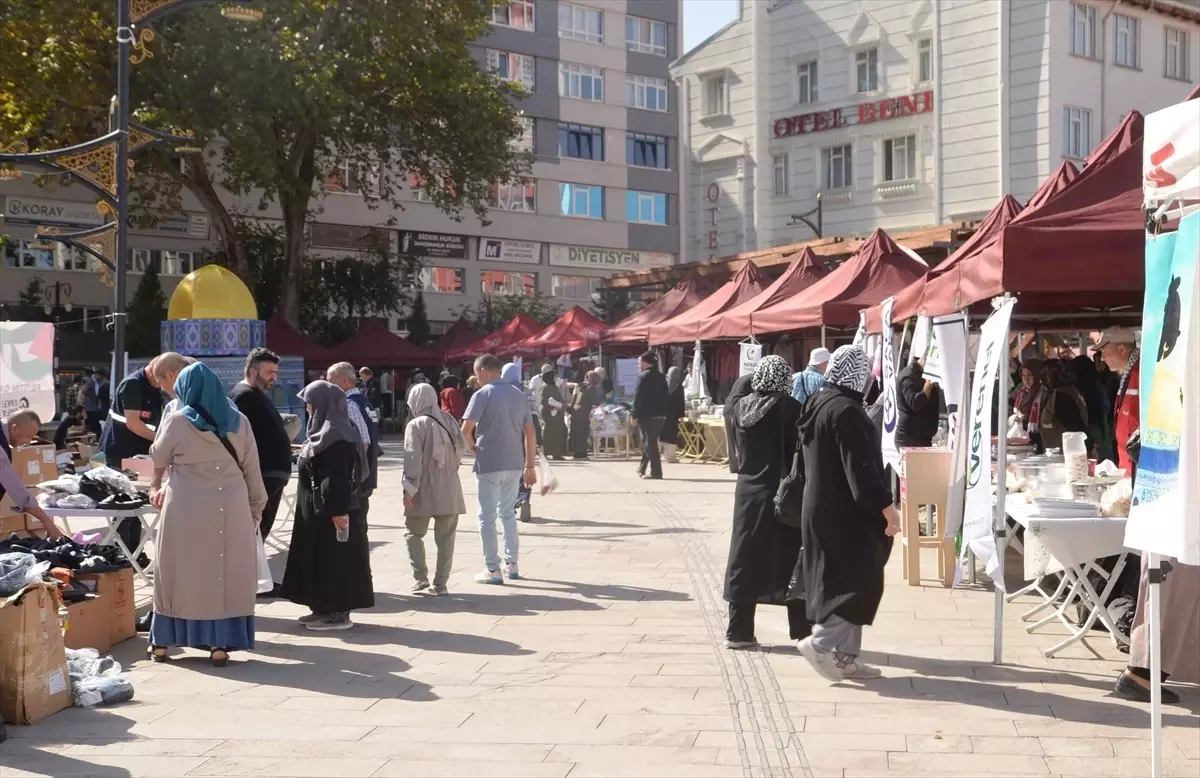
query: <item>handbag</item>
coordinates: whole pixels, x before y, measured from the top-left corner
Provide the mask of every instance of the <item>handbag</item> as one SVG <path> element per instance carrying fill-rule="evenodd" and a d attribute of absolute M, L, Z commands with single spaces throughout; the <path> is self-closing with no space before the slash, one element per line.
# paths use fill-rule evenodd
<path fill-rule="evenodd" d="M 805 485 L 805 477 L 801 444 L 799 438 L 792 456 L 790 471 L 781 478 L 774 500 L 776 516 L 782 523 L 797 529 L 802 528 L 803 493 Z M 781 431 L 781 449 L 786 456 L 786 435 Z"/>

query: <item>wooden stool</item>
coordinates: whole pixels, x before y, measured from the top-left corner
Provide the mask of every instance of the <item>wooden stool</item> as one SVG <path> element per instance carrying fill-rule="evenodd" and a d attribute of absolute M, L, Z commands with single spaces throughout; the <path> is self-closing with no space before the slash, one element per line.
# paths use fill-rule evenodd
<path fill-rule="evenodd" d="M 954 540 L 944 538 L 946 510 L 945 501 L 948 494 L 951 459 L 951 451 L 939 448 L 907 448 L 902 450 L 903 472 L 901 479 L 901 534 L 900 543 L 903 555 L 903 574 L 910 586 L 921 586 L 920 553 L 922 548 L 938 548 L 938 577 L 946 588 L 952 586 L 955 568 Z M 929 535 L 921 537 L 919 518 L 921 506 L 930 507 Z"/>

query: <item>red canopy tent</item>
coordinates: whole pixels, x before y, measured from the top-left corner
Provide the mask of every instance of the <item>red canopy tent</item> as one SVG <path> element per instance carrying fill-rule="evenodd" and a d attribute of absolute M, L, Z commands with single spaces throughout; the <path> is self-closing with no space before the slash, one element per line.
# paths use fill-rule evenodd
<path fill-rule="evenodd" d="M 926 265 L 910 256 L 881 229 L 876 229 L 853 256 L 835 270 L 799 295 L 762 310 L 754 318 L 755 329 L 762 333 L 783 332 L 806 329 L 825 325 L 847 327 L 857 324 L 860 310 L 895 293 L 922 276 L 927 269 Z"/>
<path fill-rule="evenodd" d="M 441 360 L 437 353 L 413 344 L 390 331 L 384 322 L 376 319 L 367 319 L 355 333 L 333 349 L 338 360 L 349 362 L 357 366 L 404 367 L 433 366 L 440 364 Z"/>
<path fill-rule="evenodd" d="M 449 351 L 468 345 L 477 341 L 482 337 L 472 326 L 469 320 L 465 316 L 459 318 L 450 329 L 445 332 L 437 342 L 430 346 L 430 350 L 442 355 L 444 359 Z"/>
<path fill-rule="evenodd" d="M 1144 287 L 1144 221 L 1141 184 L 1143 116 L 1133 110 L 1087 160 L 1083 171 L 1061 191 L 1037 203 L 1032 202 L 986 246 L 925 286 L 924 309 L 930 315 L 944 315 L 1008 292 L 1021 294 L 1017 312 L 1050 315 L 1086 306 L 1105 307 L 1139 305 Z"/>
<path fill-rule="evenodd" d="M 307 366 L 326 368 L 343 359 L 336 352 L 313 342 L 290 326 L 281 315 L 276 314 L 267 321 L 266 328 L 267 347 L 281 356 L 301 357 Z"/>
<path fill-rule="evenodd" d="M 445 362 L 451 362 L 468 360 L 483 354 L 500 352 L 509 345 L 532 335 L 543 329 L 528 313 L 520 312 L 501 328 L 471 343 L 448 351 L 444 356 Z"/>
<path fill-rule="evenodd" d="M 802 251 L 795 255 L 783 274 L 758 295 L 725 311 L 702 325 L 697 337 L 702 340 L 740 338 L 755 333 L 754 318 L 761 311 L 796 296 L 826 276 L 829 272 L 816 256 L 812 249 L 806 246 Z"/>
<path fill-rule="evenodd" d="M 601 334 L 607 325 L 600 319 L 579 306 L 574 306 L 542 331 L 513 344 L 502 350 L 503 354 L 524 357 L 559 356 L 588 348 L 599 343 Z"/>
<path fill-rule="evenodd" d="M 725 284 L 694 306 L 676 316 L 654 325 L 649 334 L 649 345 L 690 342 L 700 338 L 700 330 L 716 316 L 758 296 L 767 285 L 768 279 L 753 262 L 747 261 Z"/>
<path fill-rule="evenodd" d="M 708 286 L 700 275 L 692 271 L 672 289 L 655 301 L 604 331 L 601 337 L 602 343 L 607 346 L 634 346 L 648 342 L 651 327 L 692 308 L 705 298 L 709 291 Z"/>

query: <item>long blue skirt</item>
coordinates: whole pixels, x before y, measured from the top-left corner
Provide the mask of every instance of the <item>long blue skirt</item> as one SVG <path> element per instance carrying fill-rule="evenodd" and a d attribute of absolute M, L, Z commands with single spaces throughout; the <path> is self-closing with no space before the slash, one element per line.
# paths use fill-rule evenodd
<path fill-rule="evenodd" d="M 155 613 L 152 618 L 149 640 L 152 645 L 160 647 L 188 647 L 208 649 L 253 649 L 255 633 L 254 615 L 213 620 L 193 620 L 171 617 Z"/>

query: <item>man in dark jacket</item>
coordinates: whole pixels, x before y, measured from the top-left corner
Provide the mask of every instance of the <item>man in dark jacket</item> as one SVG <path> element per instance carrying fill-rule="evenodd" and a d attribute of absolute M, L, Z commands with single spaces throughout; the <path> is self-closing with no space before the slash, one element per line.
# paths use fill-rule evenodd
<path fill-rule="evenodd" d="M 639 477 L 661 480 L 663 476 L 659 447 L 659 437 L 669 411 L 669 392 L 665 378 L 659 369 L 657 359 L 653 352 L 648 351 L 639 358 L 640 371 L 635 388 L 632 416 L 641 430 L 643 454 L 638 471 Z M 650 474 L 646 475 L 646 464 L 650 464 Z"/>
<path fill-rule="evenodd" d="M 244 368 L 244 379 L 233 387 L 228 395 L 241 413 L 247 417 L 254 435 L 263 480 L 268 497 L 259 527 L 262 538 L 266 539 L 275 521 L 282 495 L 291 475 L 291 440 L 280 414 L 268 394 L 278 381 L 280 357 L 266 348 L 255 348 L 248 354 Z"/>
<path fill-rule="evenodd" d="M 931 446 L 938 427 L 941 400 L 939 386 L 934 382 L 926 379 L 923 373 L 924 359 L 916 359 L 899 373 L 897 380 L 897 406 L 898 416 L 895 438 L 897 448 Z"/>

